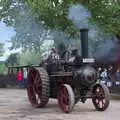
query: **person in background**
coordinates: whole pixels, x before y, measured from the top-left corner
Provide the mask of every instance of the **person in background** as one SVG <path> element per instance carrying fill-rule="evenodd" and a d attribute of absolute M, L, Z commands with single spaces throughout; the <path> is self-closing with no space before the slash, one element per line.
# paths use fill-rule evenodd
<path fill-rule="evenodd" d="M 23 86 L 23 70 L 22 69 L 18 69 L 17 72 L 17 84 L 16 82 L 17 86 Z"/>
<path fill-rule="evenodd" d="M 47 71 L 50 75 L 53 71 L 57 71 L 58 68 L 56 63 L 57 63 L 58 60 L 60 60 L 59 54 L 57 52 L 55 48 L 52 48 L 50 51 L 50 53 L 47 60 L 46 61 L 46 65 Z"/>
<path fill-rule="evenodd" d="M 107 83 L 108 73 L 107 74 L 107 69 L 105 68 L 101 73 L 100 78 L 101 76 L 102 83 L 105 84 Z"/>
<path fill-rule="evenodd" d="M 69 62 L 74 62 L 76 64 L 82 64 L 82 57 L 79 55 L 78 50 L 79 49 L 74 49 L 73 51 L 72 49 L 71 58 L 70 57 Z"/>
<path fill-rule="evenodd" d="M 25 89 L 27 86 L 27 79 L 28 73 L 26 68 L 25 67 L 23 72 L 24 84 Z"/>
<path fill-rule="evenodd" d="M 117 69 L 116 74 L 116 85 L 120 85 L 120 69 Z"/>
<path fill-rule="evenodd" d="M 52 48 L 51 50 L 50 57 L 53 59 L 59 59 L 59 56 L 56 50 L 57 49 Z"/>
<path fill-rule="evenodd" d="M 113 67 L 111 66 L 109 66 L 108 71 L 108 77 L 109 81 L 112 81 Z"/>

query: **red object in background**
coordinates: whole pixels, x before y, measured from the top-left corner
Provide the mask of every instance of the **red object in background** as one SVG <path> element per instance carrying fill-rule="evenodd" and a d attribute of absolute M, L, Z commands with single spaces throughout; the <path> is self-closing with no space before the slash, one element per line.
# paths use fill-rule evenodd
<path fill-rule="evenodd" d="M 23 73 L 17 73 L 17 79 L 18 81 L 22 81 L 23 79 Z"/>
<path fill-rule="evenodd" d="M 51 53 L 56 53 L 56 51 L 53 47 L 51 50 Z"/>

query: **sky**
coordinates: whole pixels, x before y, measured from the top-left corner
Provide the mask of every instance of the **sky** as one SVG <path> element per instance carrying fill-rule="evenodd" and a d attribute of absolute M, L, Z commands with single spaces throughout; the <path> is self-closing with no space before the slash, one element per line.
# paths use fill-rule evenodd
<path fill-rule="evenodd" d="M 12 27 L 8 27 L 4 24 L 6 23 L 0 22 L 0 42 L 8 42 L 6 41 L 10 40 L 10 39 L 14 34 L 15 36 L 15 32 L 13 28 Z"/>
<path fill-rule="evenodd" d="M 0 59 L 4 59 L 10 54 L 10 50 L 9 52 L 8 47 L 12 46 L 11 45 L 11 44 L 6 41 L 10 40 L 11 37 L 15 35 L 15 32 L 13 28 L 12 27 L 8 27 L 4 24 L 6 23 L 0 22 L 0 42 L 5 43 L 4 47 L 5 51 L 4 56 Z"/>
<path fill-rule="evenodd" d="M 4 24 L 6 23 L 0 22 L 0 44 L 1 42 L 6 44 L 4 46 L 5 51 L 3 55 L 3 56 L 0 57 L 0 61 L 2 61 L 6 60 L 8 56 L 12 53 L 19 52 L 21 51 L 21 47 L 20 49 L 16 49 L 11 51 L 10 52 L 8 48 L 12 45 L 10 44 L 12 43 L 8 42 L 11 38 L 11 37 L 15 35 L 15 32 L 13 28 L 12 27 L 8 27 Z M 54 43 L 50 43 L 53 41 L 48 41 L 43 44 L 46 46 L 48 45 L 46 44 L 52 44 Z"/>

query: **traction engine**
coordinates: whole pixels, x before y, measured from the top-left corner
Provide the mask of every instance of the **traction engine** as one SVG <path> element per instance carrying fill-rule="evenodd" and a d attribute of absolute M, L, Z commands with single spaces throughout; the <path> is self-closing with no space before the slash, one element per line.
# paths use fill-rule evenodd
<path fill-rule="evenodd" d="M 46 106 L 49 100 L 49 98 L 53 98 L 58 100 L 58 103 L 60 107 L 63 112 L 67 113 L 71 112 L 75 104 L 77 104 L 79 101 L 83 103 L 89 98 L 91 98 L 93 103 L 93 104 L 98 111 L 103 111 L 107 109 L 109 105 L 110 101 L 110 94 L 108 88 L 104 85 L 100 84 L 97 80 L 97 74 L 96 70 L 94 66 L 94 59 L 89 59 L 88 56 L 88 30 L 82 28 L 81 33 L 81 43 L 82 57 L 75 56 L 73 61 L 67 61 L 59 59 L 53 59 L 48 62 L 45 62 L 40 65 L 37 66 L 33 66 L 29 67 L 27 92 L 29 100 L 32 106 L 36 108 L 42 107 Z"/>

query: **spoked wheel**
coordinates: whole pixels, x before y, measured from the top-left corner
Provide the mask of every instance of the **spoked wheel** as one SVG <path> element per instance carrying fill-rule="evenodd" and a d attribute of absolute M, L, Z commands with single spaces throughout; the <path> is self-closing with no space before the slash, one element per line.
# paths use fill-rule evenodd
<path fill-rule="evenodd" d="M 48 76 L 46 72 L 43 68 L 33 68 L 29 71 L 28 78 L 28 82 L 27 91 L 29 100 L 33 107 L 37 108 L 39 107 L 43 107 L 48 103 L 49 97 L 49 81 Z"/>
<path fill-rule="evenodd" d="M 59 89 L 58 92 L 58 103 L 63 112 L 67 113 L 71 112 L 74 106 L 75 102 L 75 96 L 71 86 L 67 84 L 62 84 Z"/>
<path fill-rule="evenodd" d="M 105 85 L 99 84 L 98 84 L 93 87 L 93 91 L 91 92 L 93 92 L 93 96 L 94 96 L 92 99 L 92 101 L 95 107 L 98 111 L 103 111 L 107 109 L 109 105 L 110 101 L 110 94 L 108 89 Z"/>

